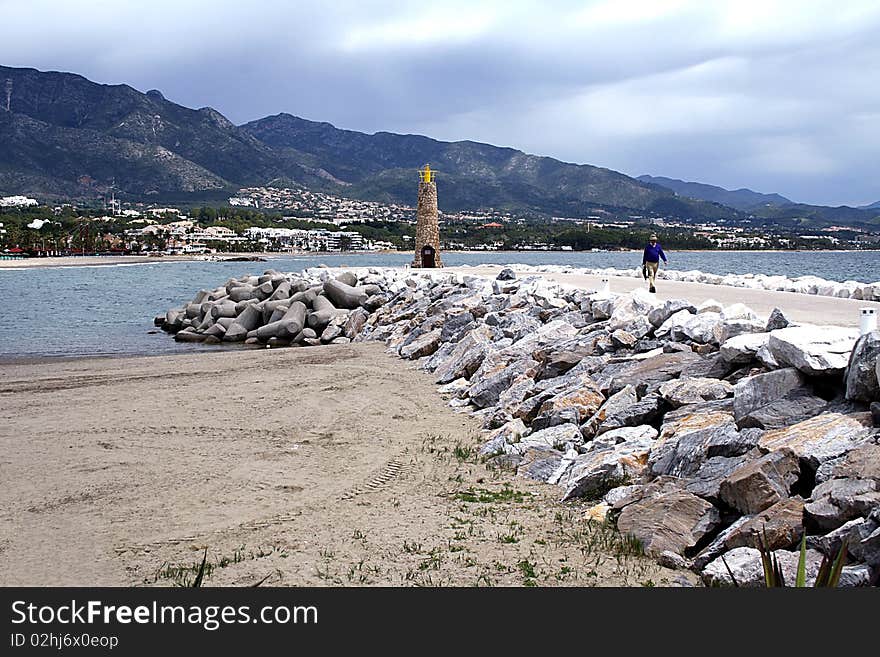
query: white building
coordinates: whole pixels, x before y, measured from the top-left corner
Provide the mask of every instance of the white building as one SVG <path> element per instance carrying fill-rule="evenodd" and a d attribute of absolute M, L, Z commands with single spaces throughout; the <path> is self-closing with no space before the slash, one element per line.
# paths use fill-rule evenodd
<path fill-rule="evenodd" d="M 23 196 L 18 195 L 14 196 L 0 197 L 0 207 L 22 207 L 37 206 L 38 204 L 37 200 Z"/>
<path fill-rule="evenodd" d="M 305 251 L 339 251 L 364 250 L 367 246 L 363 238 L 359 233 L 348 231 L 338 231 L 251 227 L 244 232 L 245 236 L 264 245 L 268 248 L 285 249 L 293 249 Z"/>

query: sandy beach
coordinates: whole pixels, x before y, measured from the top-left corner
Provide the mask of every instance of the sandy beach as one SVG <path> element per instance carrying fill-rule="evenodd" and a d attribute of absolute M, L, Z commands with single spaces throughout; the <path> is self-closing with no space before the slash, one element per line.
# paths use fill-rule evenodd
<path fill-rule="evenodd" d="M 558 488 L 489 469 L 474 457 L 480 431 L 477 421 L 448 407 L 426 373 L 384 352 L 384 346 L 376 343 L 279 350 L 243 351 L 157 357 L 56 361 L 0 365 L 0 465 L 0 585 L 165 586 L 190 582 L 205 548 L 209 551 L 207 585 L 249 586 L 261 581 L 274 585 L 665 585 L 691 573 L 665 570 L 633 551 L 614 531 L 586 520 L 586 503 L 560 505 Z"/>
<path fill-rule="evenodd" d="M 280 256 L 278 253 L 223 253 L 212 256 L 198 255 L 164 255 L 160 257 L 154 256 L 129 255 L 93 256 L 74 256 L 27 258 L 0 260 L 0 268 L 21 269 L 68 267 L 79 267 L 110 266 L 128 264 L 147 264 L 177 262 L 204 261 L 213 261 L 209 258 L 216 257 L 218 261 L 241 258 L 260 258 L 267 259 Z"/>
<path fill-rule="evenodd" d="M 203 256 L 190 256 L 164 256 L 160 257 L 140 256 L 73 256 L 9 259 L 0 260 L 0 269 L 19 269 L 92 266 L 107 266 L 125 264 L 137 264 L 171 262 L 183 262 L 203 259 Z"/>

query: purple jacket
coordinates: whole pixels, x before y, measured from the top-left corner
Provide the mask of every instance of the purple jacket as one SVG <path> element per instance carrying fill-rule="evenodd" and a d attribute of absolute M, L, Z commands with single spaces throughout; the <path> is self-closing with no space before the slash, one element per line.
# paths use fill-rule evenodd
<path fill-rule="evenodd" d="M 667 259 L 659 243 L 654 244 L 649 244 L 644 248 L 643 264 L 647 262 L 658 263 L 661 257 L 666 264 Z"/>

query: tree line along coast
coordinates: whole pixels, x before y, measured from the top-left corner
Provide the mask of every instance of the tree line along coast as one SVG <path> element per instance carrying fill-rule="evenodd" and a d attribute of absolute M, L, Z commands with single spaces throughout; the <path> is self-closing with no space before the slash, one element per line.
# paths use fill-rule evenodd
<path fill-rule="evenodd" d="M 112 209 L 64 204 L 59 206 L 39 205 L 0 208 L 0 249 L 7 257 L 18 256 L 148 253 L 152 252 L 183 253 L 293 251 L 411 250 L 415 234 L 415 210 L 392 219 L 308 216 L 301 210 L 298 216 L 272 210 L 228 206 L 151 207 L 141 204 L 123 209 L 117 202 Z M 880 229 L 873 233 L 863 228 L 835 226 L 811 230 L 788 228 L 749 228 L 712 223 L 690 224 L 654 218 L 637 217 L 608 220 L 531 217 L 493 211 L 440 214 L 442 249 L 447 250 L 556 250 L 565 251 L 641 249 L 651 233 L 657 233 L 664 247 L 675 250 L 758 250 L 873 249 L 880 245 Z"/>

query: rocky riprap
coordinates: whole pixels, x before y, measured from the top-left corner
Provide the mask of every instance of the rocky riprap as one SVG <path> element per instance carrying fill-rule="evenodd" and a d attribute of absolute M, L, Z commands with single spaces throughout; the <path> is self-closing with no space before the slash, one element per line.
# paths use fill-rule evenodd
<path fill-rule="evenodd" d="M 434 270 L 419 271 L 367 269 L 356 272 L 314 268 L 299 274 L 267 273 L 230 281 L 214 290 L 202 290 L 192 302 L 155 319 L 179 340 L 219 343 L 235 341 L 282 346 L 378 340 L 432 374 L 452 406 L 477 415 L 487 433 L 479 455 L 490 465 L 559 487 L 561 500 L 590 499 L 589 517 L 614 520 L 621 531 L 635 536 L 665 564 L 697 571 L 708 585 L 731 584 L 729 567 L 740 585 L 760 585 L 763 580 L 755 533 L 763 531 L 786 573 L 796 567 L 798 543 L 807 532 L 808 575 L 814 577 L 823 553 L 832 557 L 846 539 L 850 556 L 841 582 L 851 586 L 877 583 L 880 565 L 880 332 L 860 337 L 855 329 L 795 324 L 780 309 L 762 319 L 741 303 L 726 307 L 711 301 L 696 306 L 685 300 L 661 301 L 642 291 L 619 295 L 561 287 L 539 277 L 518 278 L 506 269 L 496 279 Z"/>

